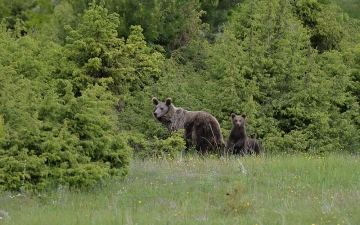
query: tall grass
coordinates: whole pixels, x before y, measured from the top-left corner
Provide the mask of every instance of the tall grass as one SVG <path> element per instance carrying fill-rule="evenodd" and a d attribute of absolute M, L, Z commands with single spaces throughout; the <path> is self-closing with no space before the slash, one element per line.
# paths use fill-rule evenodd
<path fill-rule="evenodd" d="M 210 156 L 204 159 L 195 155 L 180 156 L 175 159 L 164 158 L 141 160 L 135 158 L 131 164 L 131 174 L 124 180 L 111 180 L 108 186 L 96 188 L 85 193 L 78 193 L 62 187 L 36 195 L 1 192 L 0 199 L 0 224 L 144 224 L 292 224 L 360 224 L 359 208 L 360 198 L 360 169 L 359 158 L 354 155 L 345 155 L 311 156 L 304 153 L 294 155 L 276 155 L 257 157 L 235 157 L 221 158 Z"/>

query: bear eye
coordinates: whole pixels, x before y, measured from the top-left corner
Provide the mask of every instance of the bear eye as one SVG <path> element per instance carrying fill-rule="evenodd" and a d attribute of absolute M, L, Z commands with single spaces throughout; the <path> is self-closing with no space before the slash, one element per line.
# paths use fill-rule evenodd
<path fill-rule="evenodd" d="M 163 110 L 163 107 L 160 107 L 161 110 Z"/>

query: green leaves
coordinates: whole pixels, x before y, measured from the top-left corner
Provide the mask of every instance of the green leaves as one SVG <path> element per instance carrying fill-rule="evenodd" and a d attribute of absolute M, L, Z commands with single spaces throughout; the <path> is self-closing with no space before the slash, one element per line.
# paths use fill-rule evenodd
<path fill-rule="evenodd" d="M 125 176 L 128 172 L 128 167 L 131 155 L 131 150 L 123 139 L 118 137 L 117 117 L 114 108 L 117 99 L 108 89 L 107 85 L 112 83 L 112 79 L 99 77 L 96 84 L 88 84 L 78 91 L 79 96 L 75 95 L 71 80 L 59 79 L 57 68 L 61 59 L 56 52 L 64 49 L 50 41 L 43 43 L 42 37 L 31 35 L 15 38 L 13 33 L 2 30 L 0 44 L 3 53 L 0 58 L 0 79 L 2 83 L 0 87 L 0 114 L 1 118 L 0 157 L 0 189 L 15 190 L 40 190 L 51 184 L 66 184 L 81 189 L 95 185 L 107 176 Z M 98 71 L 101 67 L 99 58 L 93 57 L 84 67 L 90 71 Z"/>
<path fill-rule="evenodd" d="M 122 38 L 118 38 L 116 29 L 119 24 L 119 19 L 117 13 L 108 14 L 106 9 L 93 3 L 90 8 L 84 14 L 81 22 L 75 30 L 69 28 L 71 36 L 67 38 L 67 42 L 65 56 L 68 61 L 73 62 L 74 67 L 70 69 L 69 74 L 64 74 L 66 79 L 73 79 L 73 84 L 77 90 L 77 94 L 89 85 L 97 83 L 100 78 L 112 78 L 113 83 L 109 85 L 110 90 L 117 94 L 122 94 L 133 91 L 139 91 L 152 80 L 157 79 L 161 71 L 160 69 L 163 63 L 163 56 L 159 53 L 146 46 L 141 27 L 132 25 L 130 35 L 126 41 Z"/>
<path fill-rule="evenodd" d="M 34 9 L 30 22 L 40 29 L 27 29 L 29 24 L 19 20 L 12 26 L 15 30 L 7 30 L 8 23 L 2 22 L 0 31 L 0 189 L 41 189 L 53 182 L 84 188 L 100 182 L 107 176 L 125 176 L 128 172 L 129 161 L 133 150 L 146 156 L 152 155 L 171 154 L 183 150 L 182 137 L 172 136 L 152 117 L 151 97 L 173 98 L 175 105 L 190 110 L 204 110 L 215 116 L 221 124 L 225 139 L 231 126 L 230 113 L 247 114 L 247 132 L 250 137 L 260 139 L 267 151 L 301 151 L 315 153 L 344 149 L 356 152 L 359 147 L 359 125 L 360 73 L 359 22 L 346 17 L 339 8 L 314 0 L 246 1 L 233 7 L 229 15 L 229 22 L 222 24 L 210 41 L 208 25 L 202 23 L 202 18 L 217 24 L 224 19 L 225 9 L 236 2 L 224 1 L 225 6 L 216 1 L 101 1 L 100 6 L 93 0 L 87 9 L 85 2 L 77 1 L 62 2 L 54 8 L 54 14 L 48 24 L 43 23 L 47 15 L 48 2 L 44 0 L 40 3 L 46 8 Z M 213 13 L 217 11 L 216 18 L 203 14 L 202 7 Z M 6 6 L 0 13 L 8 15 L 10 9 Z M 39 9 L 45 17 L 37 17 Z M 72 9 L 69 4 L 78 5 L 77 9 Z M 79 9 L 79 18 L 74 14 Z"/>
<path fill-rule="evenodd" d="M 347 107 L 354 104 L 355 100 L 347 90 L 350 86 L 349 72 L 344 63 L 340 53 L 336 51 L 328 51 L 321 54 L 312 48 L 312 31 L 305 29 L 297 18 L 298 14 L 293 14 L 294 6 L 287 1 L 263 2 L 255 2 L 251 1 L 243 4 L 232 13 L 231 20 L 224 32 L 223 36 L 219 36 L 212 48 L 206 48 L 208 57 L 206 70 L 204 74 L 208 74 L 204 97 L 210 97 L 205 100 L 213 113 L 224 125 L 229 130 L 231 126 L 224 114 L 217 115 L 220 109 L 228 115 L 232 112 L 248 114 L 248 132 L 250 136 L 257 137 L 264 140 L 265 148 L 294 150 L 322 152 L 346 147 L 355 144 L 348 134 L 354 135 L 358 129 L 351 120 Z M 336 8 L 326 7 L 322 8 L 317 2 L 306 2 L 298 1 L 296 6 L 300 11 L 305 10 L 302 15 L 314 15 L 313 19 L 317 21 L 316 29 L 325 29 L 323 33 L 336 31 L 344 21 L 335 18 L 343 18 Z M 306 11 L 310 5 L 321 7 L 317 10 L 332 11 L 325 14 L 318 15 L 316 11 Z M 338 138 L 338 134 L 343 132 L 345 123 L 351 131 L 342 138 Z M 324 26 L 329 15 L 332 19 L 332 28 Z M 323 39 L 320 44 L 328 45 Z M 322 51 L 330 48 L 324 47 Z"/>
<path fill-rule="evenodd" d="M 107 175 L 123 176 L 127 174 L 131 151 L 124 141 L 117 136 L 116 117 L 113 110 L 114 99 L 110 92 L 106 91 L 106 87 L 96 85 L 85 90 L 80 98 L 70 97 L 67 102 L 62 103 L 62 99 L 57 96 L 54 87 L 52 86 L 45 101 L 31 97 L 26 92 L 27 101 L 37 103 L 17 110 L 15 105 L 3 104 L 11 117 L 7 116 L 5 120 L 5 130 L 7 134 L 0 145 L 7 151 L 2 152 L 2 158 L 13 158 L 15 167 L 3 167 L 4 183 L 0 183 L 3 189 L 21 188 L 22 183 L 26 183 L 26 188 L 33 189 L 43 188 L 52 180 L 58 183 L 68 184 L 80 188 L 95 184 Z M 24 170 L 18 164 L 25 160 L 27 162 L 24 180 L 13 180 Z M 5 181 L 10 179 L 14 182 L 6 183 Z M 20 95 L 14 94 L 16 100 Z M 31 115 L 32 111 L 39 112 Z M 15 113 L 22 111 L 22 115 Z M 5 114 L 4 109 L 0 113 Z M 47 171 L 42 173 L 39 171 Z"/>

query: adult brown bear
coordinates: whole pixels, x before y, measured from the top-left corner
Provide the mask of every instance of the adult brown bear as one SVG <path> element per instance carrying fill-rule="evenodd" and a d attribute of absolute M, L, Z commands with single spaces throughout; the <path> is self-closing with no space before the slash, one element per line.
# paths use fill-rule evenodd
<path fill-rule="evenodd" d="M 260 142 L 258 140 L 247 137 L 247 135 L 245 125 L 245 120 L 246 116 L 245 114 L 239 115 L 233 113 L 231 114 L 232 120 L 232 127 L 227 143 L 227 147 L 230 153 L 237 154 L 239 154 L 243 156 L 249 153 L 252 154 L 260 154 L 262 151 L 262 146 Z"/>
<path fill-rule="evenodd" d="M 189 140 L 192 140 L 195 146 L 196 150 L 202 153 L 209 152 L 222 153 L 225 148 L 225 145 L 219 124 L 215 117 L 208 113 L 203 111 L 189 111 L 179 107 L 175 107 L 172 103 L 172 99 L 168 97 L 164 103 L 160 102 L 153 96 L 152 101 L 155 106 L 153 113 L 154 117 L 160 122 L 168 129 L 169 133 L 180 129 L 184 129 L 184 137 L 186 141 L 186 145 L 188 148 L 190 144 Z"/>

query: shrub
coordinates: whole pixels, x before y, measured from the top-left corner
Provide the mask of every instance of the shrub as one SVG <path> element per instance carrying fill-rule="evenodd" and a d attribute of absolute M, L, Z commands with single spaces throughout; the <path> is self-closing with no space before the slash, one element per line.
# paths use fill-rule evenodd
<path fill-rule="evenodd" d="M 141 158 L 152 157 L 168 157 L 173 158 L 182 151 L 186 150 L 186 146 L 185 141 L 183 137 L 183 130 L 181 130 L 173 132 L 171 136 L 163 140 L 156 137 L 154 137 L 154 139 L 148 141 L 146 145 L 144 145 L 144 147 L 138 154 Z"/>
<path fill-rule="evenodd" d="M 31 89 L 31 82 L 25 80 L 24 85 L 11 89 L 10 98 L 0 100 L 4 107 L 0 112 L 4 117 L 4 129 L 5 137 L 0 139 L 0 189 L 17 190 L 22 187 L 26 189 L 41 189 L 52 183 L 66 184 L 79 189 L 86 188 L 103 181 L 106 176 L 127 176 L 131 155 L 131 149 L 123 138 L 119 136 L 114 107 L 116 101 L 110 92 L 106 90 L 106 86 L 98 85 L 90 86 L 82 92 L 82 96 L 75 98 L 72 89 L 72 85 L 67 81 L 59 81 L 50 83 L 45 95 L 41 98 L 41 93 L 46 90 L 36 89 Z"/>

